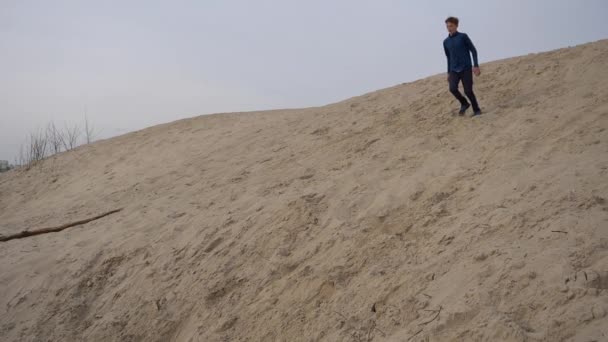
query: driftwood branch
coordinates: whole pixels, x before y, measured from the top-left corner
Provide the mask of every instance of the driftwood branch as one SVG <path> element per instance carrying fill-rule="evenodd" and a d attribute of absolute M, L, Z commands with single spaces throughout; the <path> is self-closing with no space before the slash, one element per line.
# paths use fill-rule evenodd
<path fill-rule="evenodd" d="M 112 214 L 119 212 L 124 209 L 120 208 L 89 218 L 65 224 L 60 226 L 54 227 L 43 228 L 34 230 L 25 230 L 18 233 L 6 236 L 0 236 L 0 242 L 3 242 L 16 239 L 19 239 L 27 237 L 55 232 L 59 232 L 68 228 L 76 226 L 85 224 Z"/>
<path fill-rule="evenodd" d="M 422 332 L 423 332 L 424 329 L 421 329 L 416 332 L 416 333 L 409 337 L 407 341 L 410 341 L 415 337 Z"/>
<path fill-rule="evenodd" d="M 436 315 L 431 319 L 427 321 L 420 323 L 419 326 L 424 325 L 426 325 L 436 320 L 439 316 L 442 310 L 442 306 L 439 306 L 439 309 L 435 311 L 436 313 Z"/>

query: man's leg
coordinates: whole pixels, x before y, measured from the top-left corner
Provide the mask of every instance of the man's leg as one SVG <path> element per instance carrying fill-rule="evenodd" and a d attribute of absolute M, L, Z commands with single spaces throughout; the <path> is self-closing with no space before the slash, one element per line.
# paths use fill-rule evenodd
<path fill-rule="evenodd" d="M 464 106 L 468 106 L 468 102 L 464 96 L 460 93 L 458 89 L 458 85 L 460 81 L 460 77 L 459 73 L 451 72 L 450 71 L 449 78 L 449 88 L 450 92 L 454 95 L 461 104 L 464 108 Z"/>
<path fill-rule="evenodd" d="M 464 89 L 464 91 L 466 95 L 470 101 L 473 107 L 474 112 L 479 112 L 480 110 L 476 97 L 473 91 L 473 77 L 472 70 L 470 69 L 468 70 L 463 72 L 462 78 Z"/>

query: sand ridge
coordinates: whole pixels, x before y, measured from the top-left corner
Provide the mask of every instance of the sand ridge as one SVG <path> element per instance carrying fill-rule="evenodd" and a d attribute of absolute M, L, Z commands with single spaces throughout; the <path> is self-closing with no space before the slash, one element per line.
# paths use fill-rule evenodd
<path fill-rule="evenodd" d="M 210 115 L 164 124 L 86 146 L 55 156 L 29 172 L 15 171 L 0 175 L 0 234 L 8 235 L 30 228 L 54 226 L 123 207 L 119 213 L 59 232 L 0 243 L 0 341 L 605 341 L 608 331 L 608 40 L 484 64 L 482 76 L 475 80 L 479 100 L 486 114 L 478 118 L 458 117 L 443 74 L 316 108 Z"/>

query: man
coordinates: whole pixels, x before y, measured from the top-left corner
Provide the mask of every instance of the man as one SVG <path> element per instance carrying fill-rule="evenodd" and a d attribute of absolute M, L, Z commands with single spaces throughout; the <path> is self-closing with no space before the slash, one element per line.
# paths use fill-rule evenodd
<path fill-rule="evenodd" d="M 467 34 L 458 32 L 459 19 L 455 17 L 448 17 L 445 22 L 449 35 L 443 43 L 448 65 L 448 80 L 450 92 L 456 97 L 461 104 L 459 114 L 463 115 L 472 104 L 474 113 L 473 116 L 480 115 L 481 111 L 473 90 L 473 74 L 480 76 L 480 70 L 478 60 L 477 51 Z M 464 91 L 470 102 L 459 92 L 458 87 L 461 80 L 463 84 Z M 471 54 L 472 54 L 474 64 L 471 63 Z"/>

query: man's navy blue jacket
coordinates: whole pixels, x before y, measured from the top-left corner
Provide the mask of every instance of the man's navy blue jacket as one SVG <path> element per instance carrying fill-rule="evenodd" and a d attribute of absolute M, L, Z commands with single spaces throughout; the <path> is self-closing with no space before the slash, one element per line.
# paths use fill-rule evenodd
<path fill-rule="evenodd" d="M 474 66 L 478 67 L 478 61 L 477 50 L 466 33 L 455 32 L 457 33 L 447 36 L 443 43 L 448 65 L 448 72 L 461 72 L 472 68 L 471 57 L 471 53 L 473 56 Z"/>

